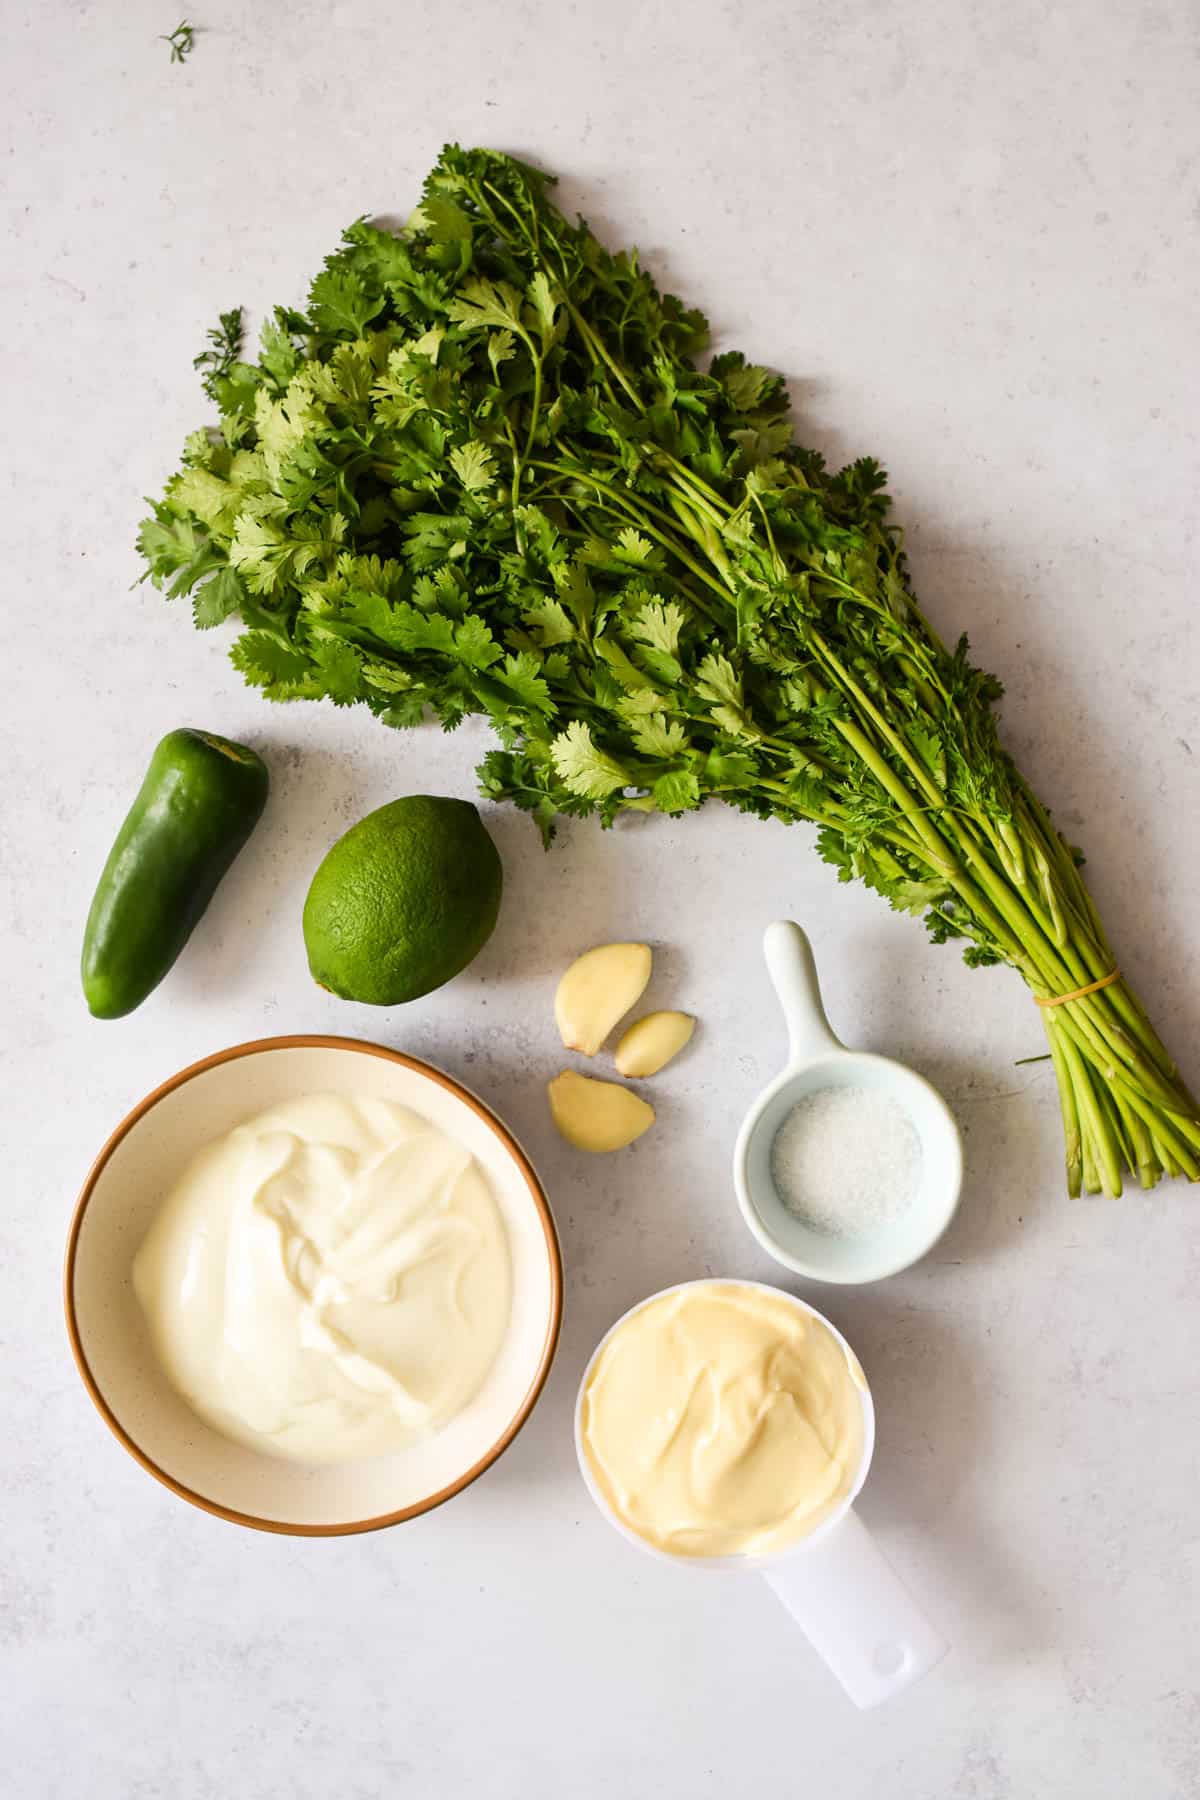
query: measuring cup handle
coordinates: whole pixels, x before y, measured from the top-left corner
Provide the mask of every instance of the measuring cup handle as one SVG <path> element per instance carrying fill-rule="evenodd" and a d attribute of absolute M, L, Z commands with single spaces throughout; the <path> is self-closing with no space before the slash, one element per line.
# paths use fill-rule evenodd
<path fill-rule="evenodd" d="M 858 1516 L 851 1509 L 826 1537 L 763 1570 L 765 1578 L 857 1706 L 867 1709 L 900 1692 L 939 1662 L 949 1648 L 916 1604 Z"/>
<path fill-rule="evenodd" d="M 795 1067 L 844 1048 L 832 1031 L 824 1010 L 813 953 L 807 936 L 794 921 L 778 920 L 768 926 L 764 935 L 763 948 L 768 970 L 783 1011 L 789 1034 L 789 1065 Z"/>

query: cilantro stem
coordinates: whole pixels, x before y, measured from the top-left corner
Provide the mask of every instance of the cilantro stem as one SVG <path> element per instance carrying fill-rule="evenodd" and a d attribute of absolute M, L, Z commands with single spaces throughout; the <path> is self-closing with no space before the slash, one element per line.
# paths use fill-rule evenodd
<path fill-rule="evenodd" d="M 639 391 L 609 351 L 600 335 L 594 330 L 573 302 L 567 301 L 568 313 L 580 336 L 616 380 L 628 398 L 639 412 L 645 412 L 646 408 Z"/>
<path fill-rule="evenodd" d="M 535 445 L 537 429 L 541 414 L 543 383 L 543 358 L 526 337 L 526 343 L 533 360 L 533 388 L 528 429 L 522 464 L 528 463 Z M 520 469 L 516 472 L 519 478 Z"/>
<path fill-rule="evenodd" d="M 729 505 L 728 501 L 697 474 L 676 458 L 671 452 L 664 449 L 659 452 L 672 471 L 676 479 L 681 481 L 705 497 L 713 506 L 715 516 L 727 519 L 731 516 L 733 510 Z"/>
<path fill-rule="evenodd" d="M 1061 957 L 1051 937 L 1027 902 L 1025 910 L 1034 932 L 1030 933 L 1007 883 L 999 881 L 975 842 L 972 828 L 961 841 L 965 859 L 1022 947 L 1021 960 L 1048 993 L 1065 989 L 1079 970 Z M 817 651 L 842 687 L 851 694 L 860 710 L 870 719 L 936 807 L 940 806 L 943 798 L 914 753 L 910 751 L 818 633 L 812 634 Z M 1161 1095 L 1169 1095 L 1169 1089 L 1156 1070 L 1128 1040 L 1115 1044 L 1122 1058 L 1138 1071 L 1140 1078 Z M 880 758 L 873 772 L 887 767 Z M 935 841 L 928 833 L 923 832 L 929 844 Z M 862 755 L 862 745 L 854 738 L 854 743 Z M 1082 1001 L 1086 1015 L 1088 996 Z M 951 877 L 959 886 L 962 877 Z M 899 783 L 891 792 L 900 793 Z"/>
<path fill-rule="evenodd" d="M 632 521 L 652 539 L 668 550 L 701 581 L 724 600 L 729 598 L 727 589 L 713 577 L 673 538 L 662 531 L 650 515 L 658 509 L 651 509 L 627 492 L 615 488 L 584 468 L 566 471 L 566 478 L 572 482 L 585 484 L 604 494 L 613 508 Z M 533 462 L 529 466 L 563 475 L 556 465 Z M 710 617 L 717 617 L 705 603 L 692 596 Z"/>
<path fill-rule="evenodd" d="M 1083 1178 L 1083 1159 L 1079 1112 L 1072 1069 L 1053 1030 L 1047 1026 L 1049 1046 L 1055 1069 L 1063 1123 L 1066 1174 L 1069 1197 L 1076 1198 L 1081 1194 Z"/>
<path fill-rule="evenodd" d="M 690 472 L 663 451 L 663 456 L 670 468 L 672 483 L 682 491 L 689 504 L 700 509 L 714 525 L 721 529 L 732 517 L 732 509 L 704 483 L 691 476 Z"/>

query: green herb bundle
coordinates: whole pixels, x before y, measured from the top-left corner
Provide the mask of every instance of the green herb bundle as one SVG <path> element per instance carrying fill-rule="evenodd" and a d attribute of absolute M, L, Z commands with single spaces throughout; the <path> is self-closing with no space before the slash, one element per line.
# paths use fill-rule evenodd
<path fill-rule="evenodd" d="M 550 203 L 547 177 L 496 153 L 446 149 L 402 235 L 357 222 L 313 283 L 305 310 L 275 309 L 254 363 L 238 360 L 239 314 L 225 314 L 202 363 L 221 429 L 197 431 L 138 539 L 151 578 L 171 596 L 191 594 L 198 626 L 241 617 L 234 664 L 272 698 L 364 703 L 393 727 L 486 713 L 500 740 L 479 771 L 484 793 L 530 810 L 548 839 L 557 813 L 686 812 L 713 796 L 763 817 L 815 821 L 825 859 L 926 921 L 934 940 L 965 937 L 969 963 L 1009 963 L 1044 1000 L 1102 981 L 1115 961 L 1070 849 L 998 743 L 993 708 L 1001 686 L 937 636 L 913 599 L 880 468 L 866 459 L 832 475 L 817 454 L 794 445 L 782 379 L 732 353 L 697 367 L 706 321 L 657 289 L 632 252 L 612 254 Z M 1043 1012 L 1062 1101 L 1070 1190 L 1121 1192 L 1123 1166 L 1149 1187 L 1164 1173 L 1200 1178 L 1200 1115 L 1136 998 L 1122 979 Z"/>

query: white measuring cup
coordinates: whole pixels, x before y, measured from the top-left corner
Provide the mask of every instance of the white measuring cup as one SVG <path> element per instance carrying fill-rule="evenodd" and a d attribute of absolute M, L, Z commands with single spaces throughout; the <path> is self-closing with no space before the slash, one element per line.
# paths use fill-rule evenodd
<path fill-rule="evenodd" d="M 900 1693 L 940 1661 L 949 1647 L 924 1614 L 852 1507 L 868 1473 L 875 1444 L 875 1405 L 858 1360 L 837 1327 L 806 1302 L 779 1289 L 755 1282 L 710 1279 L 679 1284 L 645 1298 L 615 1322 L 593 1353 L 582 1378 L 575 1408 L 575 1445 L 583 1480 L 600 1512 L 623 1538 L 654 1559 L 699 1571 L 732 1571 L 758 1574 L 766 1580 L 858 1708 L 868 1709 Z M 585 1442 L 585 1399 L 595 1366 L 609 1341 L 639 1310 L 672 1294 L 694 1288 L 731 1286 L 760 1291 L 784 1300 L 821 1323 L 845 1352 L 862 1405 L 862 1455 L 850 1487 L 837 1508 L 796 1545 L 761 1555 L 680 1556 L 641 1539 L 612 1509 L 592 1470 Z"/>
<path fill-rule="evenodd" d="M 868 1283 L 894 1274 L 921 1259 L 943 1234 L 956 1209 L 962 1182 L 962 1145 L 956 1122 L 939 1093 L 914 1070 L 882 1056 L 848 1050 L 834 1034 L 825 1015 L 812 950 L 804 931 L 792 921 L 780 920 L 766 928 L 763 951 L 790 1035 L 787 1065 L 752 1105 L 741 1127 L 734 1150 L 734 1185 L 741 1211 L 752 1233 L 772 1258 L 799 1275 L 832 1283 Z M 835 1086 L 886 1092 L 908 1116 L 918 1138 L 921 1152 L 916 1190 L 908 1209 L 867 1232 L 836 1234 L 812 1228 L 787 1208 L 777 1192 L 771 1170 L 772 1142 L 790 1111 L 809 1094 Z"/>

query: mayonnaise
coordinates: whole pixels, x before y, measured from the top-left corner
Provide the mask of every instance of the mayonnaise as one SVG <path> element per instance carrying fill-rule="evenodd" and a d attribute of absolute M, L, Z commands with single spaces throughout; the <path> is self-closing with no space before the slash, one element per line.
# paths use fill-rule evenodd
<path fill-rule="evenodd" d="M 162 1205 L 133 1263 L 133 1282 L 165 1375 L 199 1415 L 219 1431 L 258 1450 L 327 1464 L 393 1451 L 437 1429 L 469 1401 L 484 1380 L 503 1339 L 510 1311 L 510 1267 L 504 1226 L 490 1188 L 468 1151 L 415 1112 L 382 1100 L 325 1095 L 295 1099 L 263 1113 L 200 1152 Z"/>
<path fill-rule="evenodd" d="M 863 1454 L 862 1373 L 826 1325 L 783 1297 L 752 1286 L 713 1282 L 678 1289 L 639 1308 L 616 1329 L 597 1359 L 582 1401 L 582 1435 L 587 1462 L 609 1506 L 628 1528 L 657 1548 L 683 1556 L 751 1554 L 778 1549 L 810 1533 L 851 1491 Z"/>

